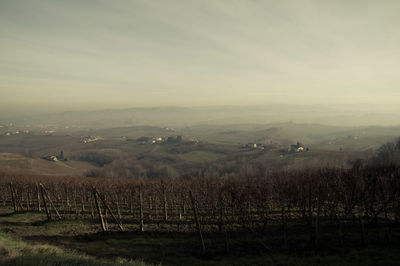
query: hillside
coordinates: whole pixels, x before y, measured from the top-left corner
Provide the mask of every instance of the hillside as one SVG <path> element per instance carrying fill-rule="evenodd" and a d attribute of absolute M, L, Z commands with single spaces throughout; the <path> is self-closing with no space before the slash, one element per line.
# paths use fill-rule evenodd
<path fill-rule="evenodd" d="M 346 167 L 351 162 L 357 159 L 366 159 L 374 155 L 381 145 L 399 137 L 400 127 L 380 127 L 376 126 L 360 127 L 329 126 L 317 124 L 284 123 L 262 124 L 248 124 L 210 125 L 202 125 L 173 128 L 146 126 L 120 127 L 78 131 L 68 134 L 61 132 L 48 135 L 31 133 L 0 136 L 0 152 L 15 154 L 1 156 L 0 164 L 4 170 L 60 175 L 81 175 L 119 177 L 183 177 L 238 175 L 261 175 L 268 171 L 324 166 L 335 166 Z M 62 151 L 67 161 L 51 162 L 40 158 L 51 155 L 59 155 Z M 298 142 L 308 152 L 291 154 L 288 150 L 290 146 Z M 178 142 L 176 136 L 182 136 Z"/>
<path fill-rule="evenodd" d="M 70 161 L 62 162 L 63 161 L 53 162 L 39 158 L 32 158 L 24 156 L 19 154 L 11 153 L 0 153 L 0 169 L 7 172 L 22 172 L 30 174 L 56 175 L 65 176 L 82 176 L 86 172 L 96 167 L 86 162 L 76 161 L 68 160 Z"/>

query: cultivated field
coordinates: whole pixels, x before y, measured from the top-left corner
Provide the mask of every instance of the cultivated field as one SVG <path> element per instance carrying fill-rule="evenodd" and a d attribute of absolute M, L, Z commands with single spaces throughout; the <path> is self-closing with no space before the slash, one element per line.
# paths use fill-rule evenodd
<path fill-rule="evenodd" d="M 344 262 L 357 264 L 367 262 L 366 258 L 371 258 L 389 265 L 395 265 L 397 253 L 391 252 L 399 246 L 400 227 L 398 223 L 400 215 L 399 196 L 399 168 L 372 168 L 366 166 L 349 170 L 339 169 L 328 169 L 316 171 L 284 172 L 260 178 L 217 179 L 213 178 L 187 180 L 181 179 L 158 179 L 154 180 L 122 179 L 66 178 L 38 176 L 21 176 L 3 175 L 0 184 L 4 228 L 12 234 L 33 242 L 48 243 L 83 252 L 90 255 L 110 258 L 143 259 L 147 262 L 176 265 L 184 262 L 191 264 L 288 264 L 340 264 Z"/>

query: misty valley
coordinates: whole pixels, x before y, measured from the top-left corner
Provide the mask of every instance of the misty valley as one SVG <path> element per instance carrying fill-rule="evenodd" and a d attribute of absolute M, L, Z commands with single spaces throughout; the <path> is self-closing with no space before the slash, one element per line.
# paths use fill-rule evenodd
<path fill-rule="evenodd" d="M 168 265 L 186 264 L 195 265 L 210 264 L 214 265 L 317 264 L 314 260 L 334 265 L 353 261 L 357 264 L 377 249 L 382 250 L 374 255 L 376 260 L 396 261 L 392 251 L 399 243 L 399 163 L 400 155 L 399 126 L 339 126 L 305 123 L 282 122 L 267 124 L 202 124 L 168 127 L 146 126 L 105 127 L 97 128 L 38 126 L 10 123 L 3 123 L 0 129 L 0 188 L 2 192 L 0 200 L 0 223 L 15 236 L 35 243 L 82 251 L 87 255 L 101 258 L 106 265 L 117 254 L 126 259 L 118 264 L 161 263 Z M 49 261 L 64 261 L 66 255 L 60 254 L 61 258 L 53 258 Z M 44 264 L 42 256 L 32 259 Z M 70 260 L 82 261 L 82 257 L 74 257 Z M 32 246 L 32 253 L 41 246 Z M 92 257 L 84 258 L 88 264 Z M 146 262 L 134 260 L 140 258 Z"/>
<path fill-rule="evenodd" d="M 326 126 L 318 124 L 298 124 L 289 122 L 270 124 L 199 125 L 173 128 L 169 127 L 141 126 L 78 130 L 65 132 L 48 129 L 19 126 L 3 126 L 0 130 L 0 151 L 2 155 L 1 166 L 9 171 L 24 171 L 30 173 L 43 173 L 55 175 L 75 175 L 97 177 L 150 178 L 177 177 L 185 178 L 208 177 L 262 176 L 272 172 L 310 168 L 335 167 L 349 168 L 356 160 L 372 160 L 382 145 L 397 138 L 400 127 L 364 126 L 360 127 Z"/>

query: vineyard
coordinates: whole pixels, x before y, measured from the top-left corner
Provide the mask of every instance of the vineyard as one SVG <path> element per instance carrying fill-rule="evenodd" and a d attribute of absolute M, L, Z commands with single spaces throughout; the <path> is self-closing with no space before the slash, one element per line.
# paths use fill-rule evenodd
<path fill-rule="evenodd" d="M 3 174 L 0 180 L 1 205 L 16 212 L 41 212 L 46 214 L 47 220 L 82 219 L 97 224 L 99 231 L 174 232 L 192 232 L 198 234 L 198 252 L 203 253 L 208 252 L 204 239 L 207 234 L 214 233 L 222 235 L 225 243 L 224 248 L 228 253 L 231 246 L 230 236 L 236 233 L 251 235 L 266 252 L 276 249 L 290 250 L 298 248 L 300 243 L 306 243 L 305 248 L 315 249 L 332 246 L 355 245 L 365 246 L 372 243 L 399 244 L 398 225 L 400 214 L 400 169 L 396 167 L 388 168 L 354 168 L 350 170 L 340 169 L 330 169 L 281 173 L 259 178 L 255 177 L 238 179 L 158 179 L 150 180 L 128 179 L 103 179 L 70 177 L 20 176 Z M 262 236 L 271 233 L 278 234 L 278 242 L 273 246 L 264 242 Z M 298 239 L 295 232 L 301 232 L 308 237 Z M 356 240 L 346 236 L 355 234 L 359 236 Z"/>

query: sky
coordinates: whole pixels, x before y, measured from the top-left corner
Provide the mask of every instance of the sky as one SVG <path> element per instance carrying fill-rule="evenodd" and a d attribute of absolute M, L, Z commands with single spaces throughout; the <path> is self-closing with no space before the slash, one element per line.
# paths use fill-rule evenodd
<path fill-rule="evenodd" d="M 277 104 L 400 104 L 400 1 L 304 0 L 281 1 L 253 0 L 180 0 L 136 0 L 128 1 L 66 0 L 62 1 L 24 0 L 0 0 L 0 112 L 32 112 L 36 110 L 52 110 L 95 109 L 147 106 L 187 106 Z"/>

